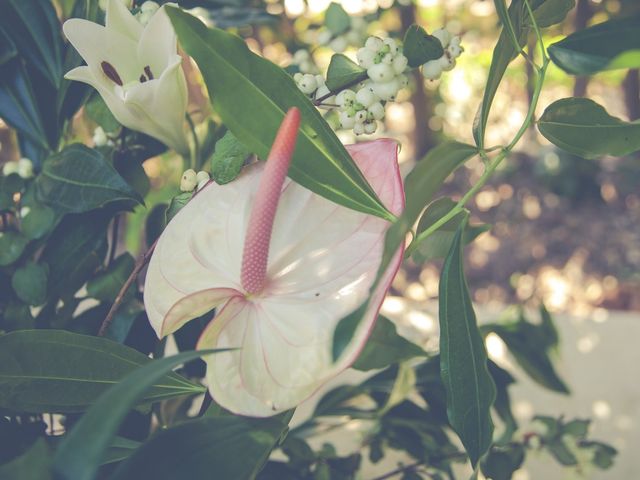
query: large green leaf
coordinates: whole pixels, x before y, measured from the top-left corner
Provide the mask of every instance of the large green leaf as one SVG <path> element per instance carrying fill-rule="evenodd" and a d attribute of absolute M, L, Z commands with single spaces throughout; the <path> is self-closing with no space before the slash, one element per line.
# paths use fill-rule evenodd
<path fill-rule="evenodd" d="M 59 330 L 20 330 L 0 337 L 0 404 L 2 408 L 33 413 L 55 412 L 64 413 L 85 411 L 109 387 L 121 381 L 126 375 L 151 361 L 148 357 L 128 347 L 103 338 L 81 335 Z M 146 395 L 139 397 L 140 403 L 148 403 L 180 395 L 202 393 L 203 387 L 192 383 L 173 372 L 155 379 Z"/>
<path fill-rule="evenodd" d="M 589 75 L 605 70 L 624 68 L 640 68 L 640 14 L 632 17 L 610 20 L 574 33 L 562 40 L 551 45 L 548 50 L 550 57 L 555 64 L 570 74 L 579 75 Z"/>
<path fill-rule="evenodd" d="M 460 142 L 446 142 L 431 150 L 406 177 L 405 186 L 406 205 L 402 214 L 391 226 L 386 234 L 382 260 L 378 272 L 378 277 L 372 287 L 371 292 L 375 288 L 382 274 L 387 268 L 393 256 L 418 218 L 421 212 L 433 197 L 449 175 L 467 160 L 477 153 L 477 148 Z M 368 301 L 360 308 L 341 320 L 335 330 L 333 342 L 333 358 L 337 359 L 351 339 L 361 319 Z"/>
<path fill-rule="evenodd" d="M 51 476 L 49 465 L 50 465 L 50 455 L 49 448 L 45 439 L 41 437 L 37 439 L 33 445 L 24 453 L 18 457 L 0 466 L 0 480 L 49 480 Z"/>
<path fill-rule="evenodd" d="M 449 253 L 443 266 L 439 286 L 439 299 L 441 375 L 447 393 L 447 415 L 452 426 L 460 438 L 474 467 L 491 445 L 493 430 L 490 410 L 496 396 L 496 388 L 487 366 L 487 355 L 483 339 L 478 328 L 463 270 L 463 251 L 462 238 L 466 221 L 458 229 Z"/>
<path fill-rule="evenodd" d="M 124 202 L 128 205 L 142 203 L 142 199 L 127 183 L 97 150 L 91 149 L 81 144 L 72 144 L 45 161 L 42 172 L 36 179 L 36 184 L 39 198 L 45 203 L 53 207 L 61 213 L 80 213 L 95 209 L 113 202 Z"/>
<path fill-rule="evenodd" d="M 473 135 L 476 143 L 480 148 L 484 148 L 484 137 L 491 107 L 499 86 L 509 64 L 518 54 L 521 48 L 526 44 L 532 25 L 524 0 L 513 0 L 507 11 L 504 0 L 494 0 L 499 17 L 504 26 L 494 50 L 486 86 L 481 104 L 474 120 Z M 530 2 L 536 21 L 540 27 L 546 27 L 563 20 L 568 12 L 573 8 L 576 0 L 531 0 Z"/>
<path fill-rule="evenodd" d="M 444 50 L 440 41 L 435 37 L 428 34 L 420 25 L 411 25 L 405 35 L 403 45 L 403 53 L 407 59 L 410 67 L 415 68 L 420 66 L 428 61 L 437 59 L 444 55 Z"/>
<path fill-rule="evenodd" d="M 567 386 L 557 373 L 551 359 L 551 354 L 558 344 L 558 335 L 552 320 L 545 308 L 541 307 L 541 324 L 529 323 L 521 310 L 516 318 L 501 323 L 485 325 L 482 329 L 484 333 L 493 332 L 502 339 L 517 362 L 533 380 L 547 389 L 560 393 L 568 394 L 569 390 Z"/>
<path fill-rule="evenodd" d="M 364 371 L 383 368 L 412 358 L 426 355 L 424 350 L 397 333 L 395 324 L 390 320 L 383 316 L 379 316 L 372 332 L 364 348 L 353 365 L 353 368 Z"/>
<path fill-rule="evenodd" d="M 48 269 L 46 265 L 31 263 L 17 269 L 12 276 L 11 284 L 18 297 L 27 304 L 35 306 L 40 305 L 46 301 L 47 295 L 47 285 Z"/>
<path fill-rule="evenodd" d="M 261 158 L 266 158 L 278 128 L 287 110 L 292 107 L 297 107 L 301 110 L 302 124 L 289 174 L 292 179 L 316 193 L 344 206 L 388 219 L 394 218 L 384 207 L 337 137 L 306 96 L 299 91 L 291 77 L 283 70 L 267 60 L 251 52 L 239 37 L 215 28 L 209 29 L 196 18 L 176 8 L 167 8 L 183 49 L 198 62 L 214 106 L 228 128 L 240 141 Z"/>
<path fill-rule="evenodd" d="M 0 266 L 4 266 L 9 265 L 19 259 L 28 243 L 28 239 L 19 233 L 17 232 L 10 231 L 6 232 L 0 232 Z"/>
<path fill-rule="evenodd" d="M 180 478 L 188 478 L 194 480 L 207 480 L 213 478 L 241 480 L 254 479 L 283 435 L 288 429 L 288 416 L 280 416 L 262 419 L 233 416 L 206 417 L 184 423 L 162 431 L 148 441 L 123 463 L 110 480 L 134 480 L 146 478 L 157 480 L 172 480 Z"/>
<path fill-rule="evenodd" d="M 49 295 L 56 297 L 64 297 L 74 293 L 87 281 L 89 276 L 100 266 L 105 256 L 107 247 L 106 231 L 111 215 L 107 212 L 98 211 L 82 214 L 66 215 L 49 238 L 41 257 L 49 266 Z"/>
<path fill-rule="evenodd" d="M 67 435 L 56 452 L 53 465 L 57 480 L 92 480 L 108 449 L 122 421 L 133 406 L 145 397 L 145 393 L 157 382 L 164 378 L 175 366 L 206 355 L 215 353 L 222 350 L 202 350 L 181 353 L 174 356 L 152 361 L 130 373 L 121 381 L 107 390 L 93 405 Z"/>
<path fill-rule="evenodd" d="M 62 80 L 62 42 L 59 23 L 52 3 L 38 0 L 3 0 L 0 4 L 0 27 L 14 42 L 20 55 L 31 65 L 38 69 L 47 79 L 53 87 L 59 87 Z"/>
<path fill-rule="evenodd" d="M 616 117 L 611 116 L 604 108 L 592 100 L 584 98 L 567 98 L 556 101 L 547 107 L 538 122 L 538 129 L 548 140 L 564 150 L 586 158 L 594 158 L 605 155 L 623 156 L 640 150 L 640 122 L 625 122 Z"/>

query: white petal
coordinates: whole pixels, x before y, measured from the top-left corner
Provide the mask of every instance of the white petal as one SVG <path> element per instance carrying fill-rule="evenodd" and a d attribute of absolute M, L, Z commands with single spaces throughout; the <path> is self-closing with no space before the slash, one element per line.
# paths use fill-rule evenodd
<path fill-rule="evenodd" d="M 177 51 L 177 38 L 170 20 L 166 12 L 165 7 L 161 7 L 153 16 L 143 31 L 137 49 L 138 57 L 145 65 L 149 65 L 154 75 L 159 76 L 163 71 L 169 67 L 169 61 L 173 61 Z"/>
<path fill-rule="evenodd" d="M 143 30 L 143 27 L 135 18 L 121 0 L 110 0 L 107 7 L 106 14 L 106 18 L 105 22 L 108 29 L 113 30 L 129 38 L 134 42 L 137 42 L 141 35 Z"/>

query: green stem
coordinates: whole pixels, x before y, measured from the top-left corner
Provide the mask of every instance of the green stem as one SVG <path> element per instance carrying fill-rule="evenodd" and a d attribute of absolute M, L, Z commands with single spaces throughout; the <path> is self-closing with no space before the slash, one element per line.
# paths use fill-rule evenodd
<path fill-rule="evenodd" d="M 193 140 L 193 149 L 191 153 L 190 164 L 191 168 L 197 171 L 199 167 L 200 147 L 198 138 L 196 132 L 194 123 L 189 113 L 186 113 L 186 118 L 189 125 Z"/>
<path fill-rule="evenodd" d="M 407 248 L 405 254 L 405 258 L 409 257 L 421 243 L 446 223 L 453 218 L 463 210 L 468 202 L 486 183 L 493 174 L 502 161 L 508 156 L 533 122 L 535 111 L 540 95 L 549 63 L 549 59 L 545 55 L 543 59 L 543 66 L 538 68 L 538 76 L 535 88 L 527 114 L 523 123 L 511 142 L 505 147 L 491 160 L 486 164 L 485 169 L 481 177 L 451 210 L 428 228 L 416 235 L 414 239 Z M 483 157 L 488 159 L 486 150 L 482 150 L 478 153 Z"/>

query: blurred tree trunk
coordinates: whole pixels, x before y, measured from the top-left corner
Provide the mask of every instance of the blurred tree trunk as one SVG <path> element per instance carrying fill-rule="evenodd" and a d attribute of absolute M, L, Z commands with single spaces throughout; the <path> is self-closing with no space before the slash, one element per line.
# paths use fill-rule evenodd
<path fill-rule="evenodd" d="M 629 120 L 633 121 L 640 118 L 640 77 L 638 69 L 631 69 L 627 74 L 623 83 L 625 98 L 625 102 L 628 114 Z"/>
<path fill-rule="evenodd" d="M 414 129 L 410 136 L 415 148 L 415 159 L 421 159 L 435 144 L 434 132 L 428 126 L 429 117 L 433 114 L 427 93 L 424 87 L 424 80 L 422 74 L 418 69 L 414 69 L 411 73 L 414 79 L 415 89 L 411 98 L 411 102 L 413 106 L 415 125 Z M 406 32 L 410 26 L 416 22 L 416 7 L 412 2 L 411 4 L 400 8 L 400 12 L 402 25 L 402 31 Z"/>
<path fill-rule="evenodd" d="M 593 15 L 593 10 L 590 4 L 590 0 L 578 0 L 575 13 L 574 24 L 574 30 L 577 31 L 584 29 Z M 585 96 L 590 77 L 584 76 L 578 76 L 575 80 L 573 92 L 573 97 L 581 97 Z"/>

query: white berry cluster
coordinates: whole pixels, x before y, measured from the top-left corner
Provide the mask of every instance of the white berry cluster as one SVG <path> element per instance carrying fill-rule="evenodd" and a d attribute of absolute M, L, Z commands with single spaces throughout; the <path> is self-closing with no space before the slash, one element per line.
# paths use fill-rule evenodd
<path fill-rule="evenodd" d="M 461 55 L 464 50 L 461 46 L 461 41 L 459 36 L 454 36 L 445 29 L 438 29 L 431 34 L 438 39 L 444 48 L 444 54 L 439 59 L 428 61 L 423 65 L 422 70 L 424 77 L 430 80 L 435 80 L 439 78 L 443 71 L 450 71 L 455 67 L 457 58 Z"/>
<path fill-rule="evenodd" d="M 318 100 L 322 98 L 324 103 L 332 104 L 335 100 L 335 96 L 328 96 L 331 92 L 325 84 L 325 79 L 321 74 L 316 75 L 308 73 L 305 74 L 301 73 L 296 73 L 293 78 L 298 88 L 313 101 Z"/>
<path fill-rule="evenodd" d="M 374 133 L 377 128 L 377 121 L 383 119 L 385 114 L 385 102 L 395 100 L 398 91 L 406 86 L 409 81 L 404 73 L 407 67 L 407 60 L 396 41 L 390 38 L 382 39 L 372 36 L 367 39 L 364 47 L 359 49 L 356 55 L 358 63 L 361 67 L 366 68 L 369 79 L 361 83 L 356 90 L 345 90 L 336 95 L 336 102 L 340 110 L 339 114 L 340 126 L 345 129 L 352 129 L 356 135 Z"/>
<path fill-rule="evenodd" d="M 5 163 L 2 169 L 2 173 L 4 176 L 8 176 L 12 174 L 16 174 L 22 178 L 27 179 L 31 178 L 34 174 L 33 169 L 33 164 L 30 159 L 26 158 L 22 158 L 17 161 L 12 161 Z"/>
<path fill-rule="evenodd" d="M 209 173 L 205 171 L 200 171 L 196 173 L 196 171 L 192 169 L 187 169 L 182 175 L 180 183 L 180 190 L 184 192 L 190 192 L 195 190 L 199 190 L 205 186 L 210 179 Z"/>
<path fill-rule="evenodd" d="M 155 1 L 148 0 L 143 3 L 140 6 L 139 12 L 136 14 L 136 18 L 141 24 L 146 26 L 152 17 L 161 6 Z"/>
<path fill-rule="evenodd" d="M 107 134 L 101 126 L 97 126 L 93 133 L 93 137 L 94 145 L 97 147 L 109 146 L 113 146 L 114 142 L 109 138 Z"/>
<path fill-rule="evenodd" d="M 340 35 L 334 36 L 330 30 L 326 29 L 320 30 L 317 37 L 317 43 L 320 45 L 327 46 L 334 51 L 340 53 L 344 52 L 349 45 L 360 45 L 366 36 L 367 22 L 361 17 L 351 17 L 351 22 L 349 30 Z"/>

